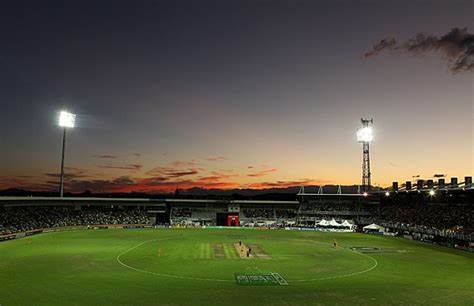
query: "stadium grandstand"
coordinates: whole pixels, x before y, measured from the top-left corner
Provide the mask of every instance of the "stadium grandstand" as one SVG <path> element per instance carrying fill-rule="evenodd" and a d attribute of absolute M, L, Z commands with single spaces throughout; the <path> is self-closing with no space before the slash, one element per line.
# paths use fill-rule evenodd
<path fill-rule="evenodd" d="M 336 193 L 325 193 L 323 187 L 310 187 L 302 188 L 293 201 L 260 200 L 198 199 L 175 199 L 101 198 L 71 197 L 62 198 L 50 197 L 0 197 L 0 240 L 9 240 L 54 229 L 67 228 L 148 227 L 236 227 L 297 229 L 328 231 L 363 231 L 365 226 L 375 223 L 384 228 L 383 234 L 400 236 L 410 239 L 426 241 L 448 246 L 472 250 L 474 237 L 474 191 L 471 177 L 466 177 L 464 182 L 459 184 L 455 178 L 448 184 L 418 181 L 413 189 L 408 181 L 400 189 L 396 182 L 387 190 L 374 190 L 368 194 L 359 192 L 343 193 L 343 187 L 336 188 Z"/>

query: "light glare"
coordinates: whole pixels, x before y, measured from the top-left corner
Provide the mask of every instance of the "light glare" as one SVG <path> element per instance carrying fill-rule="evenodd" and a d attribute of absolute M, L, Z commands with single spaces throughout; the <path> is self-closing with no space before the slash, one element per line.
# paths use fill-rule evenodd
<path fill-rule="evenodd" d="M 366 127 L 360 128 L 357 132 L 357 138 L 358 142 L 371 142 L 373 139 L 373 131 L 372 127 L 368 126 Z"/>
<path fill-rule="evenodd" d="M 435 191 L 434 190 L 430 190 L 429 193 L 430 196 L 434 196 L 435 195 Z"/>
<path fill-rule="evenodd" d="M 60 127 L 70 128 L 74 128 L 75 126 L 75 121 L 76 115 L 68 112 L 66 111 L 61 111 L 59 115 L 59 121 L 58 123 Z"/>
<path fill-rule="evenodd" d="M 387 191 L 386 193 L 385 191 L 385 196 L 389 197 L 390 195 L 391 194 Z"/>

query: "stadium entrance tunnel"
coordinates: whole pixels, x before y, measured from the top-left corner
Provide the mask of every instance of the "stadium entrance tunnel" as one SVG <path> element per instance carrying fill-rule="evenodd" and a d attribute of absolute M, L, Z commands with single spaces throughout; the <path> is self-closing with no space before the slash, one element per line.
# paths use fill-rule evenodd
<path fill-rule="evenodd" d="M 240 226 L 240 221 L 239 214 L 237 213 L 217 213 L 216 216 L 216 225 L 219 226 L 227 226 L 231 227 Z"/>
<path fill-rule="evenodd" d="M 147 211 L 147 215 L 150 221 L 150 225 L 157 225 L 170 224 L 170 206 L 168 205 L 161 205 L 163 206 L 156 207 L 156 206 L 152 208 Z"/>

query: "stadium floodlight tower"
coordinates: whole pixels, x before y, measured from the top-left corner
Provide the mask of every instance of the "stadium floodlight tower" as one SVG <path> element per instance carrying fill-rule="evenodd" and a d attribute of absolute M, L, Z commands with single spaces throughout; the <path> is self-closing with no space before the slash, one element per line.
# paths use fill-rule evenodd
<path fill-rule="evenodd" d="M 64 110 L 59 112 L 59 116 L 58 125 L 63 128 L 62 152 L 61 159 L 61 163 L 60 186 L 60 197 L 62 198 L 64 194 L 64 162 L 65 156 L 66 134 L 66 130 L 69 128 L 73 128 L 75 127 L 75 123 L 76 115 Z"/>
<path fill-rule="evenodd" d="M 373 139 L 373 119 L 369 119 L 371 120 L 361 118 L 362 127 L 357 131 L 357 141 L 363 145 L 363 153 L 362 176 L 362 187 L 365 194 L 370 190 L 371 184 L 370 156 L 369 146 Z"/>

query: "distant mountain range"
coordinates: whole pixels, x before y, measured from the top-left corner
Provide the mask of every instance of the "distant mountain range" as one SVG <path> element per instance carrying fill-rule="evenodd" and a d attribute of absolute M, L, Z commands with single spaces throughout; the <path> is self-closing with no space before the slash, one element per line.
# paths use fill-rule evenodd
<path fill-rule="evenodd" d="M 301 187 L 295 185 L 295 187 L 259 189 L 205 189 L 201 188 L 179 189 L 172 193 L 147 193 L 141 192 L 119 193 L 94 193 L 87 191 L 80 193 L 66 193 L 65 196 L 84 197 L 113 197 L 136 198 L 220 198 L 233 199 L 286 200 L 295 200 L 297 194 Z M 33 191 L 13 188 L 0 191 L 0 196 L 58 196 L 58 192 L 49 191 Z M 341 186 L 342 193 L 358 193 L 358 186 L 352 185 L 350 186 Z M 337 193 L 338 189 L 338 185 L 327 185 L 323 187 L 323 193 Z M 305 193 L 317 193 L 319 186 L 305 186 Z"/>

